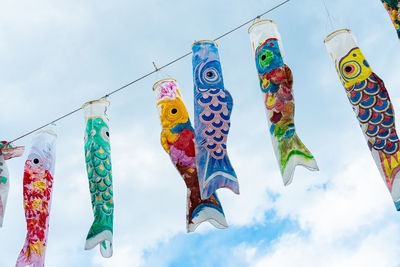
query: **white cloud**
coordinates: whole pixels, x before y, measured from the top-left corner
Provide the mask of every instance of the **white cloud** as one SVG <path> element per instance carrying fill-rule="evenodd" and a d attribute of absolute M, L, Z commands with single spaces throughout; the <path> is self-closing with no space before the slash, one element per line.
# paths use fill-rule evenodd
<path fill-rule="evenodd" d="M 362 157 L 354 160 L 329 180 L 324 190 L 323 181 L 301 181 L 281 195 L 274 204 L 274 208 L 281 219 L 289 218 L 298 223 L 300 228 L 290 233 L 285 233 L 264 250 L 259 248 L 250 263 L 255 266 L 348 266 L 394 266 L 400 263 L 397 256 L 400 250 L 399 243 L 400 226 L 396 222 L 397 215 L 389 194 L 376 169 L 367 158 Z M 255 248 L 249 245 L 250 252 Z"/>

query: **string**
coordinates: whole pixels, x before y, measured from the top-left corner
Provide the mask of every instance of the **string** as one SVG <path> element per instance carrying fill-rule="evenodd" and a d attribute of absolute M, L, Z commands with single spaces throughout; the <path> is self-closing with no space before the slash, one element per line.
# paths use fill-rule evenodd
<path fill-rule="evenodd" d="M 152 71 L 114 90 L 110 92 L 99 98 L 100 99 L 106 99 L 112 95 L 130 86 L 135 83 L 136 83 L 173 64 L 183 59 L 192 54 L 191 51 L 165 64 L 160 67 L 158 67 L 154 64 L 155 69 Z M 261 14 L 249 20 L 229 31 L 221 35 L 214 39 L 214 42 L 234 32 L 250 23 L 255 20 L 260 18 L 278 8 L 289 2 L 291 0 L 286 0 L 275 6 Z M 43 125 L 20 136 L 6 143 L 6 145 L 10 144 L 27 136 L 35 132 L 59 121 L 83 109 L 79 107 L 64 115 L 50 122 Z"/>
<path fill-rule="evenodd" d="M 331 30 L 334 30 L 333 19 L 327 7 L 325 0 L 322 0 L 322 2 L 323 4 L 328 17 L 329 22 L 331 27 Z"/>

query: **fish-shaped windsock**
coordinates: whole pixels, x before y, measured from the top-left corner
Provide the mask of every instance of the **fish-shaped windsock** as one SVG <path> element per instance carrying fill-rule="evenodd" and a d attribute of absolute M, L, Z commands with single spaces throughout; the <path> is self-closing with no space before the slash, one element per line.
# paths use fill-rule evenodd
<path fill-rule="evenodd" d="M 197 42 L 192 45 L 193 56 L 192 60 L 193 68 L 194 90 L 194 113 L 196 160 L 197 165 L 200 190 L 202 199 L 209 198 L 218 188 L 230 188 L 234 193 L 239 194 L 239 187 L 237 177 L 228 157 L 226 144 L 230 126 L 230 120 L 233 104 L 233 100 L 230 94 L 224 87 L 221 66 L 216 42 L 206 40 Z"/>
<path fill-rule="evenodd" d="M 310 170 L 319 170 L 314 157 L 302 142 L 296 133 L 294 121 L 294 108 L 293 79 L 291 70 L 285 63 L 283 48 L 280 35 L 275 22 L 268 20 L 263 20 L 253 24 L 249 29 L 250 40 L 255 54 L 255 60 L 262 93 L 268 119 L 269 130 L 271 134 L 274 151 L 279 164 L 284 184 L 287 185 L 291 183 L 293 178 L 295 167 L 299 165 L 303 166 Z"/>
<path fill-rule="evenodd" d="M 381 1 L 388 13 L 396 30 L 399 40 L 400 38 L 400 0 L 381 0 Z"/>
<path fill-rule="evenodd" d="M 399 139 L 395 127 L 394 111 L 388 93 L 383 82 L 372 70 L 358 46 L 356 41 L 351 31 L 347 29 L 343 29 L 334 32 L 326 37 L 325 42 L 326 47 L 335 65 L 337 72 L 344 87 L 349 100 L 355 113 L 369 148 L 382 177 L 390 192 L 397 210 L 400 210 L 400 162 Z"/>
<path fill-rule="evenodd" d="M 187 110 L 184 104 L 183 99 L 175 79 L 163 79 L 154 84 L 153 89 L 154 91 L 162 127 L 161 138 L 161 142 L 164 149 L 170 156 L 171 160 L 183 178 L 187 188 L 187 206 L 186 223 L 188 232 L 193 232 L 201 222 L 208 221 L 218 228 L 226 228 L 228 227 L 221 204 L 215 192 L 208 198 L 202 201 L 200 193 L 195 156 L 194 133 Z"/>
<path fill-rule="evenodd" d="M 85 249 L 88 250 L 93 248 L 99 244 L 101 255 L 107 258 L 112 256 L 113 224 L 114 203 L 113 200 L 112 175 L 111 161 L 110 154 L 111 150 L 110 145 L 109 122 L 106 112 L 109 105 L 108 100 L 96 100 L 83 104 L 83 110 L 86 123 L 85 138 L 85 158 L 91 196 L 91 200 L 94 216 L 94 221 L 86 238 Z"/>
<path fill-rule="evenodd" d="M 2 227 L 4 218 L 7 201 L 9 189 L 9 174 L 6 162 L 5 161 L 11 158 L 16 157 L 22 156 L 24 151 L 24 147 L 14 147 L 3 140 L 0 144 L 0 227 Z"/>
<path fill-rule="evenodd" d="M 36 133 L 33 139 L 31 149 L 25 164 L 24 170 L 23 187 L 24 208 L 27 225 L 27 233 L 24 245 L 17 260 L 16 267 L 29 266 L 36 267 L 40 267 L 44 266 L 48 232 L 49 228 L 49 216 L 50 212 L 52 191 L 56 157 L 56 140 L 57 136 L 52 130 L 44 130 Z"/>

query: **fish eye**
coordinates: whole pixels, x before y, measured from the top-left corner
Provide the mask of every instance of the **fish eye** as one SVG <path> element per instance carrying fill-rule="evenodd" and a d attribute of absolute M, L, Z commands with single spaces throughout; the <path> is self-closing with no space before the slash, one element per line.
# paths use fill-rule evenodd
<path fill-rule="evenodd" d="M 266 55 L 264 55 L 266 54 L 262 55 L 261 60 L 263 60 L 263 62 L 266 58 Z"/>
<path fill-rule="evenodd" d="M 34 164 L 38 164 L 39 163 L 39 159 L 35 158 L 33 161 Z"/>
<path fill-rule="evenodd" d="M 100 131 L 100 136 L 101 134 L 102 139 L 108 142 L 109 142 L 109 132 L 107 127 L 102 127 Z"/>
<path fill-rule="evenodd" d="M 172 114 L 175 114 L 179 111 L 175 108 L 173 108 L 171 111 Z"/>
<path fill-rule="evenodd" d="M 213 83 L 214 84 L 219 82 L 221 78 L 220 77 L 217 69 L 213 67 L 209 67 L 204 71 L 202 75 L 204 80 L 209 83 Z"/>
<path fill-rule="evenodd" d="M 362 70 L 361 66 L 358 62 L 354 61 L 348 61 L 350 62 L 346 62 L 342 67 L 341 73 L 345 79 L 353 79 L 359 76 Z"/>

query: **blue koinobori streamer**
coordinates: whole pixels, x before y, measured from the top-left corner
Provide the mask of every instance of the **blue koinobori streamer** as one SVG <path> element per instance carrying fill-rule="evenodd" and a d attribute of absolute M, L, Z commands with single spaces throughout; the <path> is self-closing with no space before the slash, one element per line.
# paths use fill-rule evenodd
<path fill-rule="evenodd" d="M 192 44 L 193 58 L 194 100 L 194 112 L 196 160 L 198 171 L 199 184 L 202 198 L 208 198 L 219 188 L 230 188 L 234 193 L 239 194 L 239 187 L 236 174 L 227 155 L 226 144 L 230 126 L 230 120 L 233 104 L 232 98 L 230 94 L 224 87 L 221 66 L 218 53 L 217 44 L 212 41 L 200 41 Z"/>

